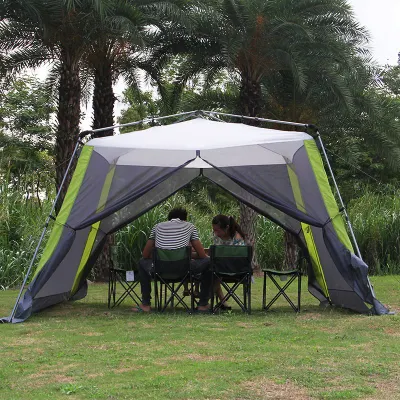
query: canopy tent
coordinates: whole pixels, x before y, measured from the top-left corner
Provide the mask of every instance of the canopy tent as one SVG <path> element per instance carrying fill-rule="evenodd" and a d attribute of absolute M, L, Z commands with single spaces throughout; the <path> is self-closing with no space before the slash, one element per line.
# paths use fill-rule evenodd
<path fill-rule="evenodd" d="M 330 188 L 318 147 L 312 136 L 304 132 L 268 129 L 236 123 L 220 122 L 199 117 L 179 123 L 154 127 L 121 135 L 92 139 L 82 147 L 77 165 L 65 198 L 33 278 L 23 297 L 16 306 L 12 322 L 24 321 L 32 313 L 63 301 L 83 298 L 87 291 L 86 278 L 101 251 L 107 235 L 120 229 L 198 177 L 203 176 L 229 192 L 238 199 L 296 236 L 300 245 L 307 250 L 310 262 L 308 274 L 309 290 L 317 299 L 361 312 L 387 313 L 386 309 L 376 300 L 367 276 L 368 267 L 354 252 L 343 219 Z"/>

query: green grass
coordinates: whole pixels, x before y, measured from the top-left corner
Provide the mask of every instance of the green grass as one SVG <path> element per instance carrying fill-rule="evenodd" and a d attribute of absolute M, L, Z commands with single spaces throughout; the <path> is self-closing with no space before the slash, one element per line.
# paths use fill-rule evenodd
<path fill-rule="evenodd" d="M 400 399 L 400 319 L 398 315 L 377 317 L 357 314 L 340 309 L 320 308 L 314 298 L 303 288 L 302 314 L 296 315 L 282 301 L 269 313 L 260 312 L 262 279 L 257 278 L 253 288 L 253 313 L 249 316 L 238 311 L 217 315 L 189 315 L 179 310 L 175 313 L 140 315 L 129 312 L 129 302 L 113 310 L 107 310 L 107 285 L 91 285 L 88 297 L 79 302 L 59 305 L 33 316 L 25 323 L 14 325 L 7 324 L 0 326 L 0 397 L 6 399 L 232 399 Z M 378 298 L 394 310 L 400 311 L 399 276 L 372 277 Z M 0 315 L 9 314 L 17 291 L 2 291 L 0 295 Z"/>
<path fill-rule="evenodd" d="M 400 198 L 398 192 L 391 194 L 379 194 L 366 190 L 363 196 L 350 202 L 349 213 L 360 249 L 363 259 L 369 266 L 369 275 L 400 274 Z"/>

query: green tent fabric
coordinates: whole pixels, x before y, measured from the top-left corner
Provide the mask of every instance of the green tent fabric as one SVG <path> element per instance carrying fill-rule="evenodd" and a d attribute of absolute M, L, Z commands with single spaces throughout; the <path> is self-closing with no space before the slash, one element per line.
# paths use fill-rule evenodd
<path fill-rule="evenodd" d="M 13 322 L 25 320 L 31 313 L 66 300 L 74 300 L 86 296 L 86 278 L 101 251 L 107 235 L 120 229 L 198 177 L 203 176 L 229 192 L 238 199 L 296 236 L 300 245 L 307 251 L 310 261 L 309 274 L 309 291 L 320 300 L 360 312 L 387 313 L 386 309 L 376 300 L 367 276 L 368 267 L 355 255 L 341 215 L 330 188 L 318 147 L 312 137 L 306 133 L 262 128 L 236 123 L 217 122 L 202 118 L 196 118 L 186 121 L 110 137 L 92 139 L 83 147 L 68 191 L 33 279 L 18 306 Z"/>

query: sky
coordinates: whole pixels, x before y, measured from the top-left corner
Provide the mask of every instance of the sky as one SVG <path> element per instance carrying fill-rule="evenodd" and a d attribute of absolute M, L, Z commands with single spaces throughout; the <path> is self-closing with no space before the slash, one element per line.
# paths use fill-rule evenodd
<path fill-rule="evenodd" d="M 373 57 L 377 63 L 381 65 L 390 64 L 396 64 L 400 50 L 400 0 L 348 0 L 353 9 L 356 18 L 362 26 L 366 27 L 370 34 L 370 39 L 369 48 Z M 82 130 L 90 129 L 91 125 L 91 108 L 90 104 L 86 110 L 85 106 L 83 110 L 86 116 L 81 125 Z M 117 99 L 122 99 L 122 92 L 125 88 L 123 83 L 120 79 L 115 86 L 114 89 Z M 117 100 L 115 106 L 115 117 L 119 116 L 124 106 L 121 101 Z M 42 77 L 45 71 L 41 70 L 38 75 Z"/>
<path fill-rule="evenodd" d="M 348 0 L 352 7 L 356 17 L 360 24 L 367 28 L 371 36 L 370 49 L 375 60 L 381 65 L 388 64 L 396 64 L 400 47 L 400 0 Z"/>

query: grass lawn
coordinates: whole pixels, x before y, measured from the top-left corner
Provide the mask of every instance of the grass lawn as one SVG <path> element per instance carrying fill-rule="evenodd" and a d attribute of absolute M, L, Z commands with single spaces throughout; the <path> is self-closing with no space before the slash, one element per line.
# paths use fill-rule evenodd
<path fill-rule="evenodd" d="M 0 399 L 283 399 L 400 399 L 400 316 L 372 316 L 360 315 L 340 309 L 320 308 L 317 301 L 303 287 L 302 312 L 298 316 L 282 301 L 268 313 L 260 311 L 262 280 L 258 277 L 253 287 L 253 313 L 249 316 L 236 310 L 218 315 L 188 315 L 182 311 L 160 315 L 131 314 L 129 302 L 111 311 L 107 309 L 107 285 L 90 285 L 88 297 L 81 301 L 56 306 L 32 317 L 26 323 L 0 325 Z M 400 276 L 372 277 L 378 299 L 395 311 L 400 312 Z M 17 291 L 0 292 L 0 316 L 9 316 Z"/>

